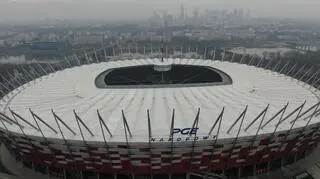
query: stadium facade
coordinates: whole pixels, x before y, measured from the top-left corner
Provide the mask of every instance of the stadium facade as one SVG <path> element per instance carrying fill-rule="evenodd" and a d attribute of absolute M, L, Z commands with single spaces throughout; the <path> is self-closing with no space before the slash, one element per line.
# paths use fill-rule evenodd
<path fill-rule="evenodd" d="M 235 178 L 254 175 L 276 169 L 305 157 L 319 142 L 320 96 L 317 86 L 319 79 L 316 69 L 285 62 L 254 58 L 246 60 L 244 56 L 237 61 L 234 54 L 229 60 L 170 58 L 147 58 L 116 60 L 99 59 L 95 50 L 92 55 L 96 61 L 90 59 L 86 53 L 83 61 L 77 57 L 71 57 L 55 64 L 37 64 L 21 67 L 20 74 L 14 76 L 8 73 L 1 84 L 3 96 L 1 102 L 1 140 L 12 156 L 27 167 L 54 177 L 65 178 L 178 178 L 201 177 L 213 178 L 225 176 Z"/>

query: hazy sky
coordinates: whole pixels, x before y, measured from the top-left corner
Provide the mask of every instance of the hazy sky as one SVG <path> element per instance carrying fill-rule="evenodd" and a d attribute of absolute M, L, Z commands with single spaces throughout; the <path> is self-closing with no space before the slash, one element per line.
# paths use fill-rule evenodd
<path fill-rule="evenodd" d="M 242 8 L 250 8 L 253 15 L 264 16 L 277 16 L 299 18 L 320 18 L 320 0 L 0 0 L 0 22 L 18 20 L 38 20 L 47 18 L 72 19 L 88 19 L 92 18 L 110 20 L 138 19 L 149 16 L 156 9 L 158 12 L 167 11 L 168 13 L 179 14 L 180 5 L 184 4 L 186 10 L 190 15 L 193 8 L 198 7 L 203 11 L 207 8 L 214 8 L 219 9 L 226 8 L 230 10 L 237 7 Z"/>

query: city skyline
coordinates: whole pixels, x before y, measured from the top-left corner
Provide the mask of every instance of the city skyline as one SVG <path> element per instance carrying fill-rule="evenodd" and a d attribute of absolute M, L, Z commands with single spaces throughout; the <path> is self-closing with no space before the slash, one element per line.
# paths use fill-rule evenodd
<path fill-rule="evenodd" d="M 122 0 L 118 1 L 110 0 L 77 1 L 69 0 L 61 0 L 57 1 L 47 0 L 17 0 L 13 1 L 5 0 L 0 0 L 0 22 L 2 23 L 16 21 L 34 21 L 48 19 L 71 19 L 80 20 L 93 19 L 110 21 L 127 20 L 142 20 L 148 18 L 154 11 L 161 12 L 166 12 L 179 17 L 181 5 L 184 5 L 184 13 L 187 14 L 192 15 L 195 8 L 199 8 L 199 11 L 203 12 L 207 9 L 218 9 L 216 10 L 226 9 L 230 11 L 235 8 L 250 9 L 252 16 L 259 17 L 305 18 L 320 19 L 320 13 L 318 10 L 320 6 L 320 2 L 313 0 L 300 1 L 296 0 L 292 1 L 285 0 L 279 1 L 272 0 L 267 2 L 261 1 L 241 0 L 243 1 L 229 1 L 213 0 L 215 1 L 202 0 L 194 2 L 188 0 L 172 1 L 166 0 L 159 2 L 155 1 L 137 0 Z"/>

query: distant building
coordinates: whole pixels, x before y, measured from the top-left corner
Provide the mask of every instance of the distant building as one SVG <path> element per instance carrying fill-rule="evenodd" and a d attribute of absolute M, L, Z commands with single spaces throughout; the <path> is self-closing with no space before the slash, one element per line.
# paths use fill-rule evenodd
<path fill-rule="evenodd" d="M 67 44 L 63 42 L 31 42 L 30 44 L 29 42 L 30 49 L 33 50 L 55 50 L 57 51 L 65 49 L 67 46 Z"/>
<path fill-rule="evenodd" d="M 66 42 L 61 41 L 57 42 L 49 42 L 45 41 L 47 42 L 29 42 L 22 45 L 25 47 L 27 57 L 32 59 L 35 58 L 42 57 L 42 56 L 47 58 L 48 57 L 55 57 L 63 55 L 68 53 L 70 49 L 70 44 Z"/>
<path fill-rule="evenodd" d="M 97 35 L 88 35 L 84 36 L 78 36 L 74 37 L 74 38 L 71 43 L 72 45 L 76 45 L 91 44 L 98 44 L 103 42 L 103 36 Z"/>
<path fill-rule="evenodd" d="M 157 36 L 151 36 L 150 39 L 152 41 L 161 41 L 163 38 L 164 37 L 159 35 Z"/>
<path fill-rule="evenodd" d="M 180 18 L 179 16 L 180 20 L 184 21 L 185 17 L 184 7 L 185 6 L 181 5 L 180 10 Z"/>

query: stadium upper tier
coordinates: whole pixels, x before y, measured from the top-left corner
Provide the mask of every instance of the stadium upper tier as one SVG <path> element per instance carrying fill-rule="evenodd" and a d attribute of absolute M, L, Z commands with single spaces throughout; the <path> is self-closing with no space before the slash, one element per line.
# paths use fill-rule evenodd
<path fill-rule="evenodd" d="M 213 85 L 201 83 L 196 83 L 190 86 L 168 85 L 157 86 L 145 88 L 132 86 L 128 87 L 98 88 L 96 84 L 97 77 L 107 70 L 128 67 L 158 64 L 159 59 L 132 59 L 134 60 L 113 61 L 73 67 L 44 76 L 28 83 L 16 89 L 2 99 L 0 104 L 2 113 L 13 119 L 12 111 L 31 124 L 37 126 L 30 110 L 55 130 L 59 131 L 54 115 L 62 120 L 74 133 L 61 124 L 64 138 L 71 140 L 82 140 L 77 123 L 76 117 L 78 117 L 86 124 L 92 135 L 81 125 L 85 141 L 104 141 L 99 122 L 99 115 L 105 122 L 112 136 L 105 132 L 107 142 L 126 142 L 125 129 L 133 135 L 127 138 L 129 142 L 148 142 L 150 129 L 152 138 L 169 138 L 172 124 L 173 108 L 174 110 L 174 128 L 192 128 L 196 117 L 199 111 L 197 136 L 206 136 L 224 107 L 219 138 L 236 138 L 241 119 L 238 117 L 244 112 L 243 125 L 238 137 L 254 136 L 259 126 L 260 119 L 246 130 L 243 130 L 269 105 L 265 116 L 263 128 L 259 131 L 259 135 L 274 132 L 278 123 L 277 131 L 289 130 L 292 126 L 292 121 L 297 120 L 292 128 L 306 127 L 307 120 L 314 111 L 308 109 L 319 102 L 319 91 L 305 83 L 281 74 L 253 66 L 242 64 L 219 61 L 192 59 L 166 59 L 166 61 L 175 65 L 201 66 L 218 70 L 230 77 L 232 83 L 221 85 Z M 48 138 L 62 138 L 60 132 L 56 133 L 43 123 L 39 123 L 44 136 Z M 28 135 L 41 137 L 41 132 L 20 120 L 24 133 Z M 279 122 L 280 114 L 273 119 L 271 118 L 288 104 L 283 117 L 283 121 Z M 8 130 L 21 133 L 21 129 L 16 125 L 7 125 Z M 316 114 L 308 125 L 320 122 L 320 116 Z M 297 115 L 300 109 L 296 110 L 299 106 L 303 107 L 297 119 Z M 149 110 L 150 128 L 149 130 L 147 110 Z M 215 135 L 217 126 L 211 135 Z M 174 65 L 170 73 L 174 73 Z"/>

